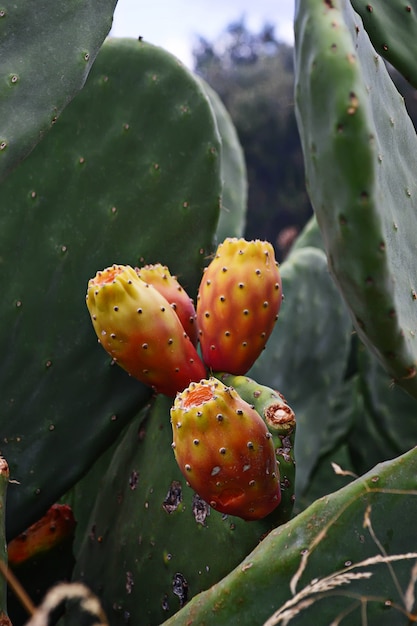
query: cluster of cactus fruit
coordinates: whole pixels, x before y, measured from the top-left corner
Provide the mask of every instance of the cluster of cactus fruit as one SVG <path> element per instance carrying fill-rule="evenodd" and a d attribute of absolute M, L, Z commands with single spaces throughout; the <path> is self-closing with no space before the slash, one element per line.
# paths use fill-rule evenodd
<path fill-rule="evenodd" d="M 205 269 L 197 295 L 197 306 L 167 267 L 157 264 L 134 269 L 130 266 L 114 265 L 96 273 L 95 277 L 89 280 L 86 301 L 99 342 L 115 362 L 135 378 L 151 387 L 154 392 L 176 397 L 171 412 L 174 455 L 181 471 L 192 488 L 213 508 L 220 512 L 250 520 L 263 519 L 281 503 L 279 462 L 271 433 L 264 418 L 230 386 L 214 377 L 222 372 L 237 376 L 246 374 L 262 352 L 277 320 L 282 300 L 282 283 L 272 244 L 264 241 L 247 241 L 242 238 L 227 238 L 218 247 L 213 259 Z M 198 342 L 201 348 L 201 359 L 197 351 Z M 295 423 L 294 412 L 288 408 Z"/>
<path fill-rule="evenodd" d="M 40 0 L 33 6 L 18 0 L 0 10 L 4 79 L 0 83 L 0 134 L 2 311 L 0 386 L 0 530 L 1 572 L 7 560 L 30 597 L 24 610 L 1 579 L 0 623 L 21 626 L 52 585 L 62 580 L 86 584 L 104 607 L 87 621 L 114 626 L 153 624 L 206 626 L 353 623 L 386 626 L 415 623 L 415 540 L 417 452 L 416 405 L 417 385 L 415 250 L 417 184 L 415 179 L 416 135 L 402 101 L 386 70 L 382 55 L 416 85 L 415 43 L 417 6 L 398 0 L 297 0 L 295 10 L 295 104 L 305 160 L 307 187 L 316 214 L 277 271 L 269 244 L 243 241 L 246 189 L 243 155 L 230 118 L 215 94 L 172 56 L 142 40 L 103 40 L 111 24 L 115 0 L 56 8 L 55 0 Z M 88 302 L 102 351 L 96 347 L 83 296 L 84 286 L 97 270 L 122 257 L 128 265 L 108 267 L 89 282 Z M 58 625 L 79 626 L 82 619 L 75 605 L 68 603 Z M 212 258 L 216 241 L 224 241 Z"/>

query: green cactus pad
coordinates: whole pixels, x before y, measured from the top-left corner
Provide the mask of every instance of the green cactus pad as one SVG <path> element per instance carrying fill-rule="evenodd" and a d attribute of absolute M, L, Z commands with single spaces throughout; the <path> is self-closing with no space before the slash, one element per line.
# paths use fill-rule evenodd
<path fill-rule="evenodd" d="M 54 124 L 63 109 L 83 86 L 96 56 L 110 29 L 116 0 L 95 0 L 87 2 L 57 2 L 53 0 L 38 0 L 34 2 L 16 0 L 2 3 L 0 7 L 0 56 L 2 60 L 0 76 L 0 180 L 23 159 Z"/>
<path fill-rule="evenodd" d="M 351 0 L 351 4 L 361 17 L 365 28 L 376 50 L 380 54 L 400 72 L 413 86 L 417 88 L 417 66 L 415 56 L 415 43 L 417 39 L 417 6 L 415 2 L 405 2 L 401 0 L 374 0 L 370 2 L 366 0 Z"/>
<path fill-rule="evenodd" d="M 228 626 L 236 621 L 236 612 L 239 611 L 238 623 L 243 626 L 286 624 L 304 626 L 315 624 L 366 624 L 370 626 L 405 626 L 413 621 L 407 617 L 407 608 L 415 614 L 415 608 L 406 595 L 407 589 L 414 589 L 413 567 L 416 559 L 415 540 L 417 449 L 413 449 L 402 457 L 376 466 L 370 472 L 338 491 L 317 501 L 304 512 L 286 524 L 271 532 L 251 554 L 221 582 L 190 601 L 187 606 L 166 622 L 163 626 L 198 626 Z M 292 621 L 270 619 L 285 604 L 293 613 Z M 397 558 L 387 565 L 382 559 L 388 556 Z M 348 579 L 353 575 L 369 572 L 366 577 Z M 367 559 L 371 560 L 362 567 L 354 567 Z"/>
<path fill-rule="evenodd" d="M 297 431 L 295 443 L 295 456 L 297 464 L 296 500 L 308 486 L 309 477 L 324 449 L 329 447 L 328 430 L 336 415 L 337 395 L 343 383 L 351 343 L 351 322 L 347 311 L 329 274 L 324 251 L 307 246 L 293 252 L 280 267 L 284 298 L 276 325 L 265 349 L 249 373 L 252 378 L 282 393 L 295 413 L 297 421 Z"/>
<path fill-rule="evenodd" d="M 323 238 L 318 225 L 317 220 L 314 214 L 313 215 L 304 227 L 296 239 L 291 249 L 291 253 L 298 249 L 306 247 L 315 247 L 320 249 L 324 251 Z"/>
<path fill-rule="evenodd" d="M 416 136 L 402 99 L 392 84 L 382 60 L 375 52 L 357 16 L 347 2 L 307 0 L 296 5 L 296 107 L 306 166 L 307 185 L 324 239 L 330 268 L 350 310 L 359 336 L 377 355 L 391 376 L 413 395 L 417 395 L 417 288 L 416 275 L 417 183 L 415 174 Z"/>
<path fill-rule="evenodd" d="M 416 421 L 417 405 L 417 400 L 399 387 L 393 385 L 389 377 L 378 361 L 364 346 L 360 346 L 358 352 L 358 367 L 360 375 L 360 383 L 359 392 L 362 397 L 363 410 L 354 422 L 354 426 L 349 436 L 349 445 L 357 473 L 363 473 L 378 462 L 404 453 L 411 445 L 417 441 L 417 425 Z"/>
<path fill-rule="evenodd" d="M 213 109 L 217 123 L 222 143 L 222 170 L 223 190 L 221 211 L 216 235 L 219 243 L 228 237 L 239 237 L 243 236 L 246 220 L 247 198 L 247 178 L 244 154 L 237 133 L 230 116 L 223 103 L 215 91 L 204 81 L 200 78 Z"/>
<path fill-rule="evenodd" d="M 236 517 L 225 516 L 207 506 L 187 485 L 177 465 L 171 448 L 172 432 L 169 416 L 171 400 L 159 395 L 153 407 L 144 412 L 129 426 L 115 451 L 113 458 L 99 485 L 97 500 L 87 525 L 77 530 L 76 566 L 73 579 L 83 581 L 100 595 L 110 624 L 125 626 L 125 616 L 129 615 L 132 624 L 159 624 L 178 610 L 183 602 L 218 581 L 243 559 L 272 527 L 269 518 L 251 523 Z M 83 508 L 83 501 L 79 498 L 77 505 Z M 68 618 L 67 625 L 77 623 Z"/>
<path fill-rule="evenodd" d="M 207 255 L 211 253 L 218 218 L 221 189 L 219 136 L 210 105 L 197 80 L 171 55 L 144 42 L 112 40 L 103 45 L 83 92 L 68 106 L 52 130 L 25 161 L 2 184 L 1 272 L 3 287 L 1 305 L 3 358 L 0 372 L 2 453 L 8 458 L 14 482 L 9 490 L 8 527 L 10 537 L 25 529 L 77 481 L 150 397 L 150 390 L 110 363 L 110 359 L 97 343 L 85 303 L 88 280 L 99 270 L 118 262 L 134 265 L 159 262 L 168 265 L 191 295 L 196 290 Z"/>

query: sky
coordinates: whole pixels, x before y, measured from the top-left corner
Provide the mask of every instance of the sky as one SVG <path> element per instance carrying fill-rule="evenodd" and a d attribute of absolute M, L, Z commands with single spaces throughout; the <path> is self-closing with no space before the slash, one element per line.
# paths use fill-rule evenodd
<path fill-rule="evenodd" d="M 192 68 L 192 46 L 199 34 L 211 42 L 222 32 L 227 25 L 244 17 L 247 27 L 256 32 L 267 22 L 275 25 L 275 36 L 286 43 L 293 43 L 293 22 L 294 0 L 118 0 L 114 17 L 113 25 L 110 35 L 116 37 L 135 37 L 141 36 L 148 42 L 161 46 L 178 57 L 188 67 Z"/>

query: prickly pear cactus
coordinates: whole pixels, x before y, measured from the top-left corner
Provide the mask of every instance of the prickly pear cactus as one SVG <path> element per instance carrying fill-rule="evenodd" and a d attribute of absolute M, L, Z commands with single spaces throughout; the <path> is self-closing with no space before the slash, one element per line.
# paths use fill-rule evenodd
<path fill-rule="evenodd" d="M 64 504 L 54 504 L 42 518 L 8 543 L 7 548 L 9 567 L 35 606 L 41 603 L 45 595 L 57 582 L 69 581 L 75 563 L 72 551 L 75 529 L 77 523 L 69 506 Z M 28 607 L 22 605 L 20 599 L 9 585 L 7 600 L 7 606 L 10 619 L 13 625 L 26 624 Z"/>
<path fill-rule="evenodd" d="M 394 457 L 409 449 L 417 440 L 417 427 L 416 422 L 417 400 L 399 387 L 393 387 L 388 375 L 379 362 L 364 346 L 358 346 L 357 367 L 360 375 L 358 393 L 361 397 L 363 405 L 360 419 L 356 420 L 349 435 L 349 443 L 357 472 L 362 474 L 382 459 Z M 397 419 L 400 414 L 402 419 Z"/>
<path fill-rule="evenodd" d="M 142 411 L 128 428 L 116 447 L 111 459 L 100 465 L 102 474 L 92 477 L 94 488 L 84 483 L 85 496 L 78 499 L 74 510 L 77 518 L 84 520 L 76 541 L 75 552 L 77 562 L 74 572 L 74 579 L 83 581 L 99 594 L 112 626 L 124 626 L 128 618 L 132 624 L 160 624 L 198 593 L 216 583 L 244 558 L 275 525 L 274 514 L 258 521 L 247 522 L 240 518 L 223 514 L 213 509 L 189 487 L 178 466 L 171 448 L 172 432 L 169 416 L 172 400 L 160 394 L 152 406 Z M 93 510 L 85 517 L 83 509 L 89 510 L 90 502 L 88 493 L 98 494 Z M 68 615 L 66 625 L 75 625 L 77 617 Z"/>
<path fill-rule="evenodd" d="M 220 216 L 216 234 L 219 243 L 227 237 L 243 237 L 246 220 L 247 198 L 247 181 L 245 160 L 243 150 L 238 137 L 236 129 L 229 114 L 217 93 L 200 77 L 199 78 L 208 97 L 214 112 L 222 144 L 221 175 L 222 173 L 223 190 Z"/>
<path fill-rule="evenodd" d="M 225 371 L 236 374 L 245 374 L 254 363 L 265 346 L 277 319 L 282 299 L 282 283 L 272 244 L 258 240 L 249 242 L 243 239 L 228 238 L 218 246 L 214 258 L 205 270 L 199 287 L 197 299 L 197 321 L 203 361 L 214 371 Z"/>
<path fill-rule="evenodd" d="M 0 8 L 0 53 L 2 60 L 0 98 L 0 181 L 33 149 L 47 131 L 51 129 L 63 109 L 83 86 L 96 56 L 111 27 L 113 13 L 117 0 L 96 0 L 86 3 L 57 3 L 53 0 L 40 0 L 35 3 L 29 3 L 24 0 L 16 0 L 12 3 L 3 3 Z"/>
<path fill-rule="evenodd" d="M 402 99 L 396 90 L 381 59 L 371 45 L 360 19 L 348 2 L 312 0 L 296 2 L 296 107 L 305 160 L 308 189 L 322 233 L 331 271 L 351 312 L 358 335 L 378 357 L 392 378 L 413 395 L 417 396 L 417 348 L 416 337 L 417 287 L 414 283 L 417 187 L 415 175 L 416 136 Z"/>
<path fill-rule="evenodd" d="M 142 279 L 131 266 L 114 265 L 104 270 L 97 272 L 95 277 L 89 280 L 86 300 L 98 341 L 109 354 L 113 360 L 135 378 L 151 387 L 154 392 L 172 396 L 184 389 L 191 381 L 203 378 L 206 374 L 206 369 L 189 337 L 186 333 L 177 313 L 160 291 Z"/>
<path fill-rule="evenodd" d="M 181 323 L 184 330 L 188 335 L 194 346 L 197 346 L 198 340 L 198 335 L 196 313 L 193 301 L 180 284 L 175 276 L 172 276 L 168 267 L 160 264 L 144 265 L 143 267 L 135 268 L 138 275 L 144 282 L 150 284 L 162 294 L 176 313 Z"/>
<path fill-rule="evenodd" d="M 80 478 L 151 396 L 151 390 L 110 364 L 112 359 L 96 344 L 84 298 L 87 282 L 99 269 L 119 260 L 132 266 L 158 262 L 168 265 L 191 295 L 195 295 L 206 255 L 210 254 L 218 219 L 221 190 L 220 164 L 221 150 L 216 123 L 207 97 L 194 77 L 171 55 L 144 42 L 111 40 L 103 46 L 83 91 L 64 112 L 51 131 L 23 163 L 2 184 L 1 274 L 3 282 L 1 341 L 5 357 L 0 368 L 2 453 L 8 457 L 12 479 L 8 502 L 8 537 L 18 534 L 35 521 Z"/>
<path fill-rule="evenodd" d="M 381 0 L 375 0 L 370 3 L 366 0 L 351 0 L 352 6 L 361 17 L 366 30 L 376 51 L 400 71 L 405 78 L 415 87 L 417 87 L 417 71 L 414 52 L 414 45 L 417 35 L 417 7 L 415 2 L 406 3 L 401 0 L 392 0 L 388 2 Z"/>
<path fill-rule="evenodd" d="M 349 315 L 329 274 L 324 252 L 311 246 L 295 250 L 280 267 L 284 296 L 278 321 L 273 331 L 267 346 L 249 372 L 250 377 L 283 393 L 297 417 L 297 432 L 295 442 L 295 456 L 297 464 L 296 487 L 296 504 L 308 487 L 311 474 L 325 450 L 348 432 L 350 427 L 350 417 L 339 414 L 337 397 L 344 387 L 344 378 L 351 346 L 351 323 Z M 329 333 L 329 320 L 332 320 L 331 331 Z M 325 305 L 326 315 L 322 314 Z"/>
<path fill-rule="evenodd" d="M 177 396 L 171 410 L 171 419 L 173 434 L 173 447 L 176 460 L 183 475 L 190 485 L 212 508 L 225 514 L 236 515 L 246 520 L 255 520 L 264 518 L 278 506 L 281 500 L 280 477 L 272 436 L 262 418 L 253 407 L 240 396 L 234 388 L 228 387 L 215 378 L 193 383 Z"/>
<path fill-rule="evenodd" d="M 415 547 L 414 519 L 417 512 L 415 477 L 417 469 L 417 448 L 402 456 L 376 466 L 371 471 L 342 489 L 317 501 L 290 522 L 274 530 L 221 582 L 191 600 L 187 606 L 166 622 L 164 626 L 197 625 L 228 626 L 236 620 L 238 610 L 239 624 L 273 626 L 279 624 L 302 625 L 339 623 L 406 626 L 415 619 L 414 592 L 415 576 L 413 568 L 417 554 Z M 401 510 L 402 524 L 398 523 L 398 510 Z"/>
<path fill-rule="evenodd" d="M 270 433 L 279 467 L 281 494 L 279 506 L 274 513 L 274 517 L 277 526 L 288 521 L 291 517 L 293 510 L 295 498 L 295 457 L 294 448 L 296 428 L 296 415 L 281 393 L 261 384 L 246 376 L 235 376 L 225 373 L 216 374 L 222 382 L 231 387 L 238 393 L 241 398 L 252 406 L 265 422 Z"/>

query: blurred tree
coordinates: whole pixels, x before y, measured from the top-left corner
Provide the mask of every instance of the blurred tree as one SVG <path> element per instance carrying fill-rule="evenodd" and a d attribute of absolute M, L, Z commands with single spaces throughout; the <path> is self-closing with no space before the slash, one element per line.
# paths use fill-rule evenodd
<path fill-rule="evenodd" d="M 245 235 L 249 238 L 264 238 L 270 240 L 275 246 L 278 258 L 282 259 L 294 234 L 299 231 L 311 215 L 311 208 L 305 188 L 303 159 L 294 110 L 294 98 L 293 49 L 275 38 L 273 25 L 265 24 L 258 33 L 250 32 L 242 19 L 229 25 L 216 41 L 210 42 L 200 36 L 193 50 L 195 69 L 218 93 L 232 117 L 245 153 L 249 181 L 247 225 Z"/>

